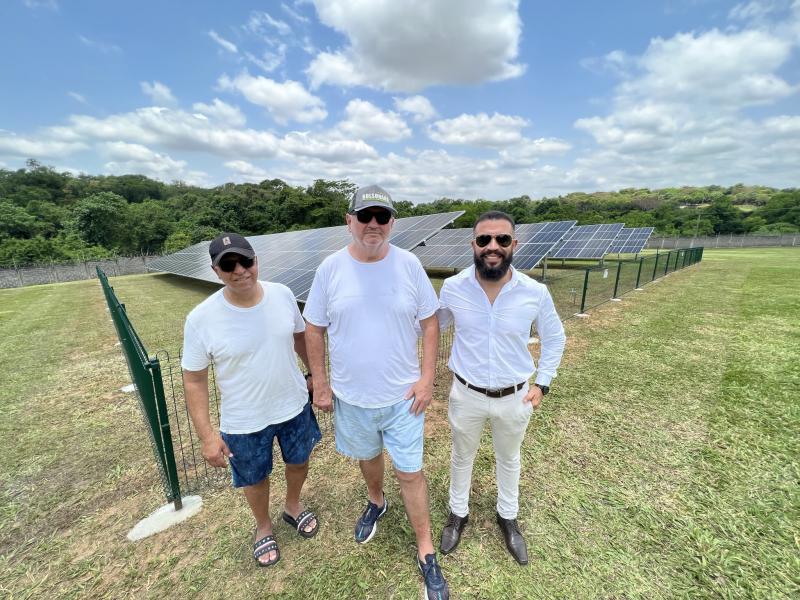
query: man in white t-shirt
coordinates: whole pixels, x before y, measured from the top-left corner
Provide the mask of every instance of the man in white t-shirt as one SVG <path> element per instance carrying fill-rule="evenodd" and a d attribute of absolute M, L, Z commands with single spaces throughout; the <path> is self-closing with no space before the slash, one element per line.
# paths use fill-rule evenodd
<path fill-rule="evenodd" d="M 310 453 L 322 436 L 308 399 L 311 382 L 306 380 L 297 365 L 296 354 L 308 366 L 304 334 L 305 326 L 292 292 L 282 284 L 258 281 L 258 260 L 252 247 L 243 236 L 233 233 L 223 233 L 212 241 L 209 248 L 213 269 L 225 286 L 193 309 L 186 319 L 182 357 L 186 400 L 190 415 L 202 443 L 202 455 L 211 466 L 224 467 L 230 462 L 234 487 L 242 488 L 256 522 L 253 556 L 259 566 L 271 566 L 281 558 L 269 513 L 269 479 L 273 463 L 273 441 L 277 436 L 285 465 L 286 497 L 282 518 L 304 538 L 314 537 L 318 530 L 317 516 L 300 503 L 300 493 L 307 476 Z M 212 427 L 209 412 L 208 368 L 212 360 L 222 400 L 219 432 Z"/>
<path fill-rule="evenodd" d="M 307 322 L 306 334 L 311 371 L 315 383 L 314 404 L 323 411 L 333 410 L 337 451 L 358 461 L 367 486 L 368 503 L 355 528 L 355 542 L 366 543 L 376 534 L 377 522 L 389 508 L 384 492 L 384 447 L 390 455 L 408 517 L 417 537 L 417 564 L 425 581 L 426 598 L 448 599 L 448 588 L 438 564 L 432 542 L 427 487 L 423 471 L 424 410 L 431 404 L 439 333 L 436 311 L 438 304 L 435 292 L 417 257 L 388 243 L 396 212 L 390 194 L 376 185 L 357 190 L 351 200 L 346 220 L 353 242 L 324 260 L 316 272 L 303 314 Z M 423 358 L 421 371 L 417 349 L 417 321 L 422 331 Z M 324 334 L 327 330 L 330 358 L 330 383 L 326 372 Z"/>
<path fill-rule="evenodd" d="M 490 211 L 478 217 L 473 230 L 474 266 L 445 281 L 440 293 L 439 322 L 444 329 L 454 320 L 455 334 L 448 366 L 455 375 L 449 398 L 448 416 L 452 434 L 450 514 L 442 533 L 440 548 L 445 555 L 455 550 L 468 519 L 468 504 L 473 464 L 486 421 L 490 422 L 495 453 L 498 496 L 496 517 L 509 551 L 519 564 L 528 564 L 527 546 L 517 522 L 520 469 L 520 450 L 532 411 L 539 406 L 560 363 L 565 344 L 564 330 L 547 287 L 511 267 L 515 246 L 513 218 L 499 211 Z M 541 343 L 540 361 L 537 369 L 528 347 L 531 327 L 534 323 Z M 536 373 L 533 385 L 528 381 Z"/>

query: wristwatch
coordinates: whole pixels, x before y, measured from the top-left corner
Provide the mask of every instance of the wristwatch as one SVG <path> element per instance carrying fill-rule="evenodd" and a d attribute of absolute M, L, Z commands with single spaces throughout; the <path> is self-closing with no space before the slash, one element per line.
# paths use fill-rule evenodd
<path fill-rule="evenodd" d="M 542 385 L 537 383 L 534 383 L 535 386 L 539 388 L 542 392 L 543 396 L 548 394 L 550 389 L 550 387 L 546 385 Z"/>

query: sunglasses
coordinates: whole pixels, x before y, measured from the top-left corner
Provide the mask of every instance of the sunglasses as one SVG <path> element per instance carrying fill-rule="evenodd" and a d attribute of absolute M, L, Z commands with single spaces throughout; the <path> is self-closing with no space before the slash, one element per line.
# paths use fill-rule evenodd
<path fill-rule="evenodd" d="M 507 248 L 512 244 L 513 236 L 509 234 L 503 234 L 495 235 L 483 234 L 475 237 L 474 241 L 478 247 L 482 248 L 488 246 L 493 238 L 500 247 Z"/>
<path fill-rule="evenodd" d="M 240 264 L 244 269 L 248 269 L 252 267 L 256 259 L 242 256 L 236 257 L 238 258 L 223 260 L 218 263 L 220 270 L 227 273 L 232 273 L 235 269 L 237 264 Z"/>
<path fill-rule="evenodd" d="M 386 225 L 392 217 L 391 211 L 384 209 L 373 210 L 363 209 L 355 212 L 355 214 L 359 222 L 363 224 L 371 223 L 373 216 L 379 225 Z"/>

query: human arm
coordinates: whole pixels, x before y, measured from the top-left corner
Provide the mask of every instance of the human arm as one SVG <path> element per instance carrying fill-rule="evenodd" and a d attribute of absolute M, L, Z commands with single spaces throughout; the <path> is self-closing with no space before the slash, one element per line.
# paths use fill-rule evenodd
<path fill-rule="evenodd" d="M 538 407 L 543 397 L 542 391 L 536 384 L 543 386 L 549 386 L 556 373 L 564 351 L 566 339 L 562 323 L 557 313 L 550 292 L 545 290 L 537 317 L 534 322 L 540 342 L 541 352 L 534 385 L 531 386 L 523 401 L 532 403 L 534 408 Z"/>
<path fill-rule="evenodd" d="M 226 459 L 233 456 L 217 430 L 211 426 L 209 410 L 208 375 L 208 368 L 198 371 L 183 370 L 183 375 L 185 395 L 188 410 L 193 424 L 201 440 L 203 457 L 209 464 L 215 467 L 226 467 Z"/>
<path fill-rule="evenodd" d="M 314 392 L 313 402 L 316 407 L 325 412 L 329 412 L 333 409 L 332 400 L 332 392 L 325 367 L 325 334 L 326 328 L 307 322 L 305 334 L 305 345 L 307 353 L 307 364 L 313 380 Z"/>
<path fill-rule="evenodd" d="M 421 414 L 432 402 L 433 392 L 439 337 L 439 322 L 435 313 L 427 318 L 421 320 L 423 357 L 421 368 L 421 378 L 413 384 L 406 394 L 405 399 L 413 399 L 410 411 L 417 415 Z"/>
<path fill-rule="evenodd" d="M 310 369 L 305 338 L 305 331 L 293 333 L 294 339 L 294 349 L 296 353 L 300 358 L 308 374 L 306 377 L 306 384 L 309 391 L 313 391 L 313 378 L 310 373 Z"/>

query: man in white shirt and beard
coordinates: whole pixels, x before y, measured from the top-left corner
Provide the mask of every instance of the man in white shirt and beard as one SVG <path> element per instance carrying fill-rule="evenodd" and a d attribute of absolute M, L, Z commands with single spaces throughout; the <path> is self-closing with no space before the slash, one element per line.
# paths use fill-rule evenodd
<path fill-rule="evenodd" d="M 520 470 L 520 450 L 532 411 L 540 406 L 559 365 L 565 345 L 564 331 L 547 288 L 511 266 L 517 241 L 514 237 L 514 221 L 508 214 L 491 210 L 479 217 L 473 229 L 474 266 L 446 280 L 441 290 L 438 315 L 442 330 L 454 321 L 455 334 L 448 366 L 455 375 L 449 398 L 448 417 L 452 433 L 451 478 L 449 499 L 450 514 L 442 533 L 440 550 L 445 554 L 455 551 L 468 520 L 468 504 L 473 464 L 486 420 L 490 423 L 495 453 L 498 492 L 496 517 L 509 552 L 520 565 L 528 564 L 527 545 L 517 523 Z M 535 326 L 542 346 L 538 370 L 528 348 L 531 325 Z M 534 384 L 528 382 L 535 373 Z"/>

